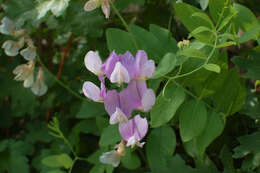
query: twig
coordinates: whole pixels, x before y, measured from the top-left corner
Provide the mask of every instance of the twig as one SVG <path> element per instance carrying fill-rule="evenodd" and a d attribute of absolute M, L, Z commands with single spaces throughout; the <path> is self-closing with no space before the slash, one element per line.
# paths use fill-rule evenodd
<path fill-rule="evenodd" d="M 64 53 L 62 55 L 60 64 L 58 74 L 57 72 L 57 77 L 59 80 L 63 69 L 65 58 L 67 57 L 69 50 L 70 45 L 72 40 L 72 33 L 70 33 L 69 38 L 67 42 L 66 46 L 64 50 Z"/>

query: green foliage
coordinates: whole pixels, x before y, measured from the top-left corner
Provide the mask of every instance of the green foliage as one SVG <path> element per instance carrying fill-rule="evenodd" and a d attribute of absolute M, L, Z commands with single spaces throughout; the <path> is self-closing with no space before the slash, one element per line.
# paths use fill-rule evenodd
<path fill-rule="evenodd" d="M 25 44 L 20 51 L 31 44 L 35 46 L 37 54 L 35 61 L 34 80 L 40 67 L 43 69 L 48 91 L 43 97 L 35 96 L 29 88 L 23 88 L 23 82 L 16 81 L 13 71 L 17 66 L 28 62 L 20 54 L 14 57 L 6 56 L 4 49 L 0 49 L 0 140 L 0 173 L 27 173 L 31 172 L 48 173 L 80 173 L 84 172 L 95 173 L 144 173 L 205 173 L 247 173 L 260 172 L 260 149 L 259 145 L 260 91 L 259 87 L 260 75 L 260 28 L 259 17 L 260 11 L 258 0 L 240 1 L 224 0 L 116 0 L 106 5 L 104 0 L 100 6 L 90 11 L 83 10 L 85 3 L 92 0 L 0 0 L 0 26 L 2 30 L 7 27 L 3 17 L 7 17 L 15 23 L 16 28 L 14 32 L 0 37 L 1 48 L 5 41 L 11 40 L 16 41 L 24 39 Z M 140 142 L 144 147 L 127 147 L 120 152 L 120 165 L 116 167 L 101 163 L 100 156 L 105 153 L 118 150 L 118 144 L 127 145 L 127 141 L 123 141 L 119 131 L 119 124 L 111 125 L 103 103 L 96 103 L 86 98 L 82 92 L 82 86 L 85 81 L 92 81 L 100 88 L 100 80 L 85 68 L 84 57 L 89 50 L 98 51 L 103 63 L 112 51 L 122 54 L 129 50 L 135 57 L 137 50 L 145 50 L 149 60 L 154 60 L 156 68 L 152 77 L 146 81 L 147 87 L 152 89 L 156 96 L 155 104 L 149 112 L 134 110 L 129 119 L 138 114 L 147 119 L 149 128 L 147 134 Z M 118 92 L 126 88 L 127 83 L 119 87 L 105 78 L 106 90 L 118 89 Z M 109 20 L 104 17 L 101 5 L 105 11 L 110 9 Z"/>
<path fill-rule="evenodd" d="M 148 137 L 146 147 L 146 153 L 148 161 L 150 167 L 153 172 L 164 172 L 166 171 L 167 159 L 174 153 L 176 145 L 176 137 L 174 131 L 168 126 L 163 126 L 152 130 Z"/>
<path fill-rule="evenodd" d="M 159 96 L 157 98 L 155 105 L 151 111 L 151 123 L 152 127 L 158 127 L 163 125 L 170 121 L 174 116 L 177 110 L 184 101 L 185 99 L 185 94 L 183 89 L 179 87 L 177 87 L 173 85 L 169 85 L 165 90 L 166 91 L 161 92 Z"/>

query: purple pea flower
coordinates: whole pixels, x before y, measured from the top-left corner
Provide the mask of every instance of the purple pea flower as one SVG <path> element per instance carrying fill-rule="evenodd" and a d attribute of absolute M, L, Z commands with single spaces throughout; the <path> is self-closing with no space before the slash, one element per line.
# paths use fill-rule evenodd
<path fill-rule="evenodd" d="M 124 92 L 119 93 L 115 90 L 113 90 L 107 92 L 105 97 L 104 100 L 104 105 L 106 110 L 110 116 L 110 124 L 122 123 L 127 122 L 129 117 L 130 117 L 133 110 L 133 109 L 129 104 L 128 100 Z"/>
<path fill-rule="evenodd" d="M 125 83 L 129 83 L 133 77 L 134 75 L 134 68 L 135 60 L 131 53 L 127 51 L 125 54 L 120 54 L 118 55 L 113 51 L 103 65 L 102 68 L 103 73 L 109 78 L 112 83 L 117 83 L 120 85 L 125 82 Z"/>
<path fill-rule="evenodd" d="M 128 101 L 130 103 L 128 103 L 133 109 L 137 109 L 145 112 L 150 110 L 155 103 L 155 101 L 156 97 L 152 89 L 147 88 L 146 83 L 147 82 L 138 81 L 134 81 L 134 80 L 129 83 L 127 88 L 122 91 L 123 94 Z"/>
<path fill-rule="evenodd" d="M 144 142 L 140 143 L 140 142 L 145 136 L 148 130 L 148 123 L 146 118 L 143 118 L 139 116 L 141 115 L 137 115 L 132 119 L 128 121 L 129 122 L 119 124 L 119 130 L 122 137 L 127 142 L 126 146 L 130 146 L 133 147 L 136 145 L 140 147 L 141 147 L 145 144 Z"/>

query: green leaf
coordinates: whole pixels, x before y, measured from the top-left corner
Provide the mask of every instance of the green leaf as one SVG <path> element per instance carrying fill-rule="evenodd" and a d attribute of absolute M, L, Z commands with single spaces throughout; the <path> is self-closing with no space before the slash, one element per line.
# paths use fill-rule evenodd
<path fill-rule="evenodd" d="M 243 43 L 249 41 L 253 39 L 253 40 L 257 40 L 257 38 L 258 38 L 260 34 L 259 35 L 260 31 L 260 25 L 258 25 L 260 24 L 256 25 L 251 29 L 243 33 L 241 37 L 239 39 L 238 37 L 238 42 L 241 43 Z"/>
<path fill-rule="evenodd" d="M 204 20 L 210 24 L 212 29 L 213 27 L 214 29 L 214 25 L 210 18 L 209 18 L 207 14 L 201 12 L 197 12 L 193 14 L 192 13 L 192 17 L 198 17 Z"/>
<path fill-rule="evenodd" d="M 243 31 L 247 31 L 251 29 L 257 25 L 259 25 L 259 22 L 254 14 L 251 10 L 244 6 L 240 4 L 234 3 L 233 2 L 233 7 L 237 12 L 237 13 L 234 19 L 236 25 L 242 29 Z"/>
<path fill-rule="evenodd" d="M 101 135 L 99 143 L 100 146 L 103 147 L 116 144 L 117 142 L 121 140 L 121 137 L 118 130 L 118 125 L 109 125 L 108 127 L 104 129 L 102 134 Z"/>
<path fill-rule="evenodd" d="M 208 27 L 206 28 L 210 28 L 213 26 L 207 21 L 205 21 L 205 20 L 198 17 L 193 17 L 191 16 L 195 13 L 203 13 L 204 15 L 204 12 L 192 6 L 185 3 L 175 3 L 174 7 L 176 14 L 181 21 L 187 29 L 191 32 L 197 28 L 201 26 Z M 201 33 L 194 35 L 194 37 L 203 42 L 209 43 L 215 37 L 213 37 L 214 35 L 210 32 L 205 32 Z"/>
<path fill-rule="evenodd" d="M 96 103 L 91 101 L 87 102 L 86 101 L 81 103 L 81 107 L 79 111 L 76 115 L 76 118 L 81 118 L 79 119 L 85 118 L 83 119 L 87 118 L 90 118 L 106 114 L 103 104 L 99 103 Z"/>
<path fill-rule="evenodd" d="M 203 102 L 199 100 L 191 100 L 183 105 L 181 110 L 179 119 L 180 123 L 180 134 L 183 142 L 185 142 L 189 141 L 198 136 L 202 133 L 206 125 L 207 119 L 207 111 L 205 106 Z"/>
<path fill-rule="evenodd" d="M 169 31 L 169 30 L 166 29 L 153 24 L 152 23 L 149 27 L 150 32 L 159 40 L 159 44 L 161 48 L 160 52 L 164 55 L 169 52 L 176 53 L 178 49 L 177 46 L 177 41 L 174 39 Z"/>
<path fill-rule="evenodd" d="M 217 113 L 213 112 L 212 112 L 208 114 L 207 121 L 206 125 L 204 129 L 199 136 L 196 137 L 192 140 L 185 143 L 185 148 L 187 151 L 192 157 L 203 158 L 203 156 L 205 152 L 207 147 L 223 132 L 225 125 L 225 121 L 223 116 Z"/>
<path fill-rule="evenodd" d="M 216 46 L 216 48 L 218 48 L 227 47 L 232 45 L 236 45 L 237 43 L 232 41 L 228 41 L 228 42 L 223 43 Z"/>
<path fill-rule="evenodd" d="M 105 168 L 104 165 L 99 164 L 95 164 L 97 165 L 93 166 L 89 172 L 90 173 L 104 173 L 105 172 Z"/>
<path fill-rule="evenodd" d="M 154 60 L 155 62 L 159 62 L 159 61 L 163 55 L 161 50 L 163 49 L 162 45 L 160 45 L 159 39 L 152 33 L 146 30 L 145 29 L 135 25 L 131 25 L 130 28 L 131 33 L 133 33 L 138 45 L 138 49 L 141 49 L 146 51 L 148 55 L 149 58 Z M 120 40 L 121 42 L 121 39 Z"/>
<path fill-rule="evenodd" d="M 43 164 L 49 167 L 58 168 L 65 167 L 63 168 L 69 169 L 72 165 L 73 161 L 72 160 L 68 155 L 63 153 L 64 154 L 56 155 L 52 155 L 44 158 L 42 161 Z"/>
<path fill-rule="evenodd" d="M 259 57 L 260 53 L 256 52 L 252 52 L 250 58 L 242 57 L 234 57 L 232 58 L 232 62 L 239 66 L 240 68 L 245 70 L 247 71 L 243 76 L 246 78 L 248 78 L 256 80 L 260 80 L 260 59 Z"/>
<path fill-rule="evenodd" d="M 236 68 L 231 69 L 230 71 L 224 70 L 222 68 L 222 72 L 214 78 L 214 79 L 209 85 L 209 90 L 211 90 L 215 91 L 214 95 L 211 96 L 211 98 L 215 107 L 217 111 L 221 111 L 227 115 L 231 115 L 238 111 L 243 107 L 245 100 L 245 96 L 246 96 L 244 83 L 241 82 L 239 76 L 238 72 Z"/>
<path fill-rule="evenodd" d="M 230 21 L 234 18 L 232 17 L 236 16 L 237 12 L 234 10 L 232 6 L 229 6 L 229 12 L 228 16 L 225 17 L 219 26 L 218 25 L 217 31 L 220 31 L 227 25 L 232 23 Z"/>
<path fill-rule="evenodd" d="M 191 48 L 187 48 L 181 51 L 180 52 L 179 54 L 184 56 L 196 58 L 202 59 L 206 59 L 207 57 L 203 52 L 197 49 Z"/>
<path fill-rule="evenodd" d="M 167 74 L 172 71 L 175 67 L 177 62 L 177 58 L 175 54 L 173 53 L 167 53 L 162 59 L 159 64 L 156 68 L 155 72 L 152 78 L 155 79 L 159 78 Z"/>
<path fill-rule="evenodd" d="M 228 10 L 227 6 L 228 7 L 230 3 L 229 4 L 229 0 L 209 0 L 209 11 L 211 16 L 215 22 L 216 23 L 220 22 L 229 14 L 227 8 Z M 223 14 L 222 16 L 220 15 Z"/>
<path fill-rule="evenodd" d="M 212 71 L 218 73 L 220 73 L 221 69 L 220 68 L 217 64 L 205 64 L 203 67 L 207 70 Z"/>
<path fill-rule="evenodd" d="M 171 127 L 167 126 L 162 126 L 162 127 L 154 129 L 152 129 L 150 134 L 149 135 L 147 140 L 147 144 L 145 146 L 146 153 L 148 161 L 150 167 L 153 172 L 159 172 L 167 170 L 166 165 L 167 167 L 167 158 L 173 154 L 176 146 L 176 137 L 174 132 Z"/>
<path fill-rule="evenodd" d="M 195 172 L 190 166 L 186 165 L 184 160 L 182 159 L 180 155 L 176 155 L 172 157 L 167 161 L 167 163 L 169 170 L 170 173 L 170 170 L 174 170 L 174 172 L 179 173 L 191 173 Z"/>
<path fill-rule="evenodd" d="M 165 90 L 164 96 L 162 91 L 158 98 L 157 96 L 156 102 L 154 106 L 151 111 L 151 126 L 154 127 L 158 127 L 163 125 L 170 121 L 174 116 L 176 112 L 185 99 L 185 93 L 183 89 L 174 85 L 170 84 L 169 84 Z"/>
<path fill-rule="evenodd" d="M 190 33 L 188 38 L 192 38 L 191 37 L 200 33 L 208 31 L 206 32 L 212 32 L 212 30 L 209 30 L 211 29 L 204 26 L 199 26 L 199 27 L 195 29 Z"/>
<path fill-rule="evenodd" d="M 107 44 L 109 50 L 111 53 L 114 49 L 117 53 L 126 53 L 124 52 L 129 51 L 133 54 L 135 54 L 137 50 L 136 51 L 135 45 L 130 34 L 129 33 L 119 29 L 110 28 L 106 30 L 106 34 Z"/>
<path fill-rule="evenodd" d="M 133 153 L 129 147 L 127 149 L 126 147 L 126 152 L 124 156 L 121 159 L 122 163 L 124 167 L 131 170 L 131 169 L 133 170 L 139 168 L 141 166 L 141 162 L 138 156 L 134 151 Z"/>

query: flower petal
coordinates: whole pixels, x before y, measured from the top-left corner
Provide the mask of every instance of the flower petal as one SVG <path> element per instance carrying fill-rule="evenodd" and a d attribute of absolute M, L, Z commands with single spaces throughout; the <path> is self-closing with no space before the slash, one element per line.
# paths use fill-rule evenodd
<path fill-rule="evenodd" d="M 143 96 L 142 97 L 142 102 L 141 100 L 142 104 L 142 108 L 145 112 L 146 111 L 150 110 L 155 103 L 156 97 L 153 90 L 151 89 L 147 89 Z"/>
<path fill-rule="evenodd" d="M 117 62 L 113 71 L 110 77 L 111 84 L 112 83 L 116 83 L 121 84 L 125 82 L 125 83 L 129 83 L 130 81 L 130 77 L 128 72 L 126 68 L 119 62 Z"/>
<path fill-rule="evenodd" d="M 108 19 L 110 15 L 110 8 L 109 1 L 107 0 L 103 0 L 101 7 L 102 7 L 102 10 L 104 14 L 106 19 Z"/>
<path fill-rule="evenodd" d="M 134 134 L 137 140 L 139 141 L 144 138 L 147 133 L 148 129 L 148 123 L 146 118 L 142 118 L 140 115 L 136 115 L 133 120 L 135 124 L 135 127 Z"/>
<path fill-rule="evenodd" d="M 108 91 L 105 98 L 104 99 L 104 105 L 106 110 L 110 116 L 112 116 L 114 112 L 115 112 L 117 107 L 119 107 L 120 103 L 120 100 L 119 95 L 116 90 L 111 90 L 113 91 Z"/>
<path fill-rule="evenodd" d="M 14 56 L 18 55 L 20 47 L 19 47 L 18 43 L 12 40 L 8 40 L 4 42 L 2 46 L 2 47 L 5 51 L 6 55 L 10 56 Z"/>
<path fill-rule="evenodd" d="M 115 64 L 119 61 L 119 57 L 115 52 L 114 50 L 109 56 L 108 58 L 103 65 L 102 68 L 103 73 L 104 73 L 109 79 L 115 67 Z"/>
<path fill-rule="evenodd" d="M 100 6 L 101 3 L 100 0 L 89 0 L 89 1 L 85 3 L 84 8 L 85 11 L 91 11 L 95 9 Z"/>
<path fill-rule="evenodd" d="M 128 119 L 125 114 L 121 111 L 121 109 L 117 107 L 115 112 L 111 115 L 110 119 L 109 123 L 110 121 L 110 124 L 122 123 L 126 123 L 128 120 Z"/>
<path fill-rule="evenodd" d="M 108 164 L 110 164 L 114 166 L 115 167 L 117 167 L 119 165 L 120 161 L 120 155 L 116 152 L 118 151 L 113 150 L 109 152 L 107 152 L 102 154 L 99 159 L 101 163 Z"/>
<path fill-rule="evenodd" d="M 100 87 L 97 87 L 94 83 L 90 82 L 85 82 L 83 85 L 83 92 L 85 96 L 92 100 L 96 102 L 102 102 L 103 100 L 100 96 L 100 92 L 101 92 L 99 88 Z"/>
<path fill-rule="evenodd" d="M 120 54 L 119 56 L 121 64 L 126 68 L 129 74 L 131 80 L 133 78 L 135 71 L 135 60 L 132 54 L 128 51 L 127 50 L 125 54 Z"/>
<path fill-rule="evenodd" d="M 84 60 L 86 68 L 93 73 L 98 76 L 101 75 L 102 75 L 101 66 L 102 68 L 102 62 L 97 52 L 91 51 L 89 51 L 86 55 Z"/>
<path fill-rule="evenodd" d="M 148 123 L 146 118 L 141 118 L 140 115 L 136 115 L 133 119 L 129 120 L 127 123 L 123 123 L 119 124 L 119 131 L 122 137 L 125 141 L 128 141 L 128 144 L 132 146 L 135 144 L 137 145 L 141 144 L 140 142 L 145 136 L 148 130 Z"/>
<path fill-rule="evenodd" d="M 29 61 L 35 59 L 36 55 L 36 48 L 34 46 L 30 46 L 20 51 L 20 53 L 25 59 Z"/>

